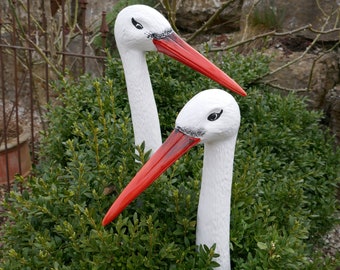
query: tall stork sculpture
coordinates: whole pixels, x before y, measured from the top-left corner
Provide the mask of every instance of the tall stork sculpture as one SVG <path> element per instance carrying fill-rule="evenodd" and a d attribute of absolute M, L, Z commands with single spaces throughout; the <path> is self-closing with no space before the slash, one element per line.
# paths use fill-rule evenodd
<path fill-rule="evenodd" d="M 204 244 L 211 247 L 216 242 L 216 252 L 221 255 L 216 260 L 220 265 L 220 269 L 230 270 L 229 236 L 230 218 L 230 205 L 232 182 L 234 153 L 240 121 L 240 113 L 238 104 L 232 96 L 223 90 L 212 89 L 200 92 L 187 103 L 180 112 L 176 120 L 175 129 L 164 143 L 140 170 L 118 197 L 105 216 L 102 223 L 105 226 L 118 216 L 121 211 L 160 176 L 163 172 L 192 147 L 199 143 L 204 143 L 204 155 L 201 186 L 197 216 L 196 245 Z"/>

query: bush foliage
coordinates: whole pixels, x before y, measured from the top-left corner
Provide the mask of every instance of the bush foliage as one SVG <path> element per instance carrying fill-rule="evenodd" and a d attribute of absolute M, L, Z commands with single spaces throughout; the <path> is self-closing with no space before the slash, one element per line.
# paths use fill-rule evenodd
<path fill-rule="evenodd" d="M 55 83 L 55 89 L 59 91 L 60 105 L 51 106 L 48 118 L 50 125 L 41 146 L 41 161 L 36 169 L 36 175 L 24 183 L 24 192 L 13 190 L 3 204 L 7 212 L 8 220 L 2 227 L 2 247 L 0 251 L 0 269 L 210 269 L 214 268 L 214 248 L 205 246 L 197 249 L 195 245 L 195 226 L 202 165 L 202 147 L 196 147 L 178 161 L 135 201 L 111 224 L 103 229 L 101 220 L 113 201 L 148 158 L 148 153 L 144 153 L 142 145 L 137 147 L 138 156 L 135 151 L 122 65 L 119 60 L 112 59 L 108 65 L 107 77 L 102 79 L 80 78 L 77 82 L 65 79 Z M 307 111 L 303 102 L 294 95 L 282 96 L 270 90 L 251 85 L 252 81 L 267 71 L 268 59 L 257 54 L 245 57 L 228 52 L 223 58 L 222 68 L 236 80 L 248 88 L 248 97 L 236 97 L 240 105 L 242 117 L 235 157 L 231 217 L 231 256 L 233 269 L 331 269 L 336 263 L 313 251 L 313 247 L 324 233 L 336 223 L 334 215 L 336 210 L 335 187 L 339 180 L 339 151 L 334 151 L 331 138 L 320 127 L 319 122 L 321 117 L 319 113 Z M 167 57 L 150 54 L 148 60 L 164 138 L 172 131 L 177 113 L 192 96 L 203 89 L 218 87 L 215 83 Z"/>

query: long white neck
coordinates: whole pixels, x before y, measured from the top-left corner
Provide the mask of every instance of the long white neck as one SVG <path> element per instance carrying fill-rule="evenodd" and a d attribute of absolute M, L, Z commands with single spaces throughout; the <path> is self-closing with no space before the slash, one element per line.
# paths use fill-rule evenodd
<path fill-rule="evenodd" d="M 159 119 L 150 78 L 144 52 L 133 50 L 131 50 L 121 53 L 127 87 L 129 101 L 136 145 L 140 145 L 145 140 L 145 151 L 152 149 L 152 152 L 156 151 L 162 143 Z"/>
<path fill-rule="evenodd" d="M 233 165 L 236 136 L 227 140 L 210 143 L 205 143 L 204 158 L 201 187 L 198 210 L 196 237 L 196 244 L 199 245 L 203 244 L 209 247 L 216 243 L 215 252 L 221 255 L 215 259 L 220 265 L 219 269 L 230 270 L 229 232 L 230 224 L 230 204 L 232 183 Z"/>

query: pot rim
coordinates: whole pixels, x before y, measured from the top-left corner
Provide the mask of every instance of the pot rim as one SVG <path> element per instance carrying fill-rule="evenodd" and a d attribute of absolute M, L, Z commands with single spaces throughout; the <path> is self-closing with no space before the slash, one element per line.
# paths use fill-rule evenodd
<path fill-rule="evenodd" d="M 3 141 L 0 145 L 0 152 L 3 151 L 11 149 L 18 145 L 17 140 L 17 138 L 13 138 L 7 141 L 7 147 L 5 147 L 5 143 Z M 22 144 L 28 140 L 30 136 L 29 132 L 25 131 L 23 131 L 19 136 L 19 145 Z"/>

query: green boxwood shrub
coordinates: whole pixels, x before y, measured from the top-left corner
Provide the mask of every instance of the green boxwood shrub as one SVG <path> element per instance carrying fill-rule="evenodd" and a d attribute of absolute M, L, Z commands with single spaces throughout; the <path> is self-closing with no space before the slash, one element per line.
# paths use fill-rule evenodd
<path fill-rule="evenodd" d="M 3 203 L 8 219 L 1 229 L 0 269 L 214 269 L 214 247 L 195 247 L 196 214 L 201 175 L 203 148 L 199 146 L 192 150 L 178 161 L 135 201 L 111 224 L 104 229 L 101 225 L 101 220 L 113 201 L 147 159 L 149 154 L 143 152 L 143 145 L 135 148 L 122 66 L 119 60 L 113 59 L 108 64 L 107 78 L 93 79 L 85 76 L 76 81 L 64 79 L 55 83 L 54 88 L 59 92 L 58 105 L 51 106 L 48 118 L 50 125 L 41 144 L 40 159 L 34 176 L 25 182 L 18 177 L 18 183 L 23 182 L 24 192 L 14 189 Z M 337 262 L 313 251 L 324 233 L 334 225 L 336 208 L 335 187 L 339 180 L 339 151 L 334 150 L 332 138 L 319 125 L 321 117 L 319 113 L 307 111 L 302 100 L 293 95 L 281 96 L 269 89 L 251 85 L 252 81 L 267 71 L 268 59 L 255 53 L 245 57 L 228 52 L 224 57 L 222 67 L 234 78 L 248 88 L 248 97 L 236 97 L 241 109 L 242 117 L 235 157 L 231 220 L 231 256 L 233 269 L 333 269 Z M 164 137 L 172 130 L 176 116 L 183 105 L 197 92 L 207 88 L 218 87 L 215 83 L 167 57 L 150 54 L 148 60 Z"/>

